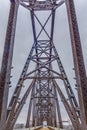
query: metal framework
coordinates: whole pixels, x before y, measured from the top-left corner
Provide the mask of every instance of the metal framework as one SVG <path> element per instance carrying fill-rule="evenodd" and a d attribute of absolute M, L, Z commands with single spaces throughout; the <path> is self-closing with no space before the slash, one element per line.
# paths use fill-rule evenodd
<path fill-rule="evenodd" d="M 26 127 L 40 126 L 43 125 L 43 122 L 46 121 L 48 126 L 57 127 L 63 128 L 62 118 L 61 113 L 59 101 L 58 97 L 60 97 L 75 130 L 87 130 L 87 93 L 86 76 L 84 63 L 80 40 L 78 28 L 75 11 L 73 0 L 47 0 L 42 1 L 36 0 L 11 0 L 10 14 L 9 17 L 7 31 L 5 44 L 2 63 L 0 78 L 0 130 L 12 130 L 23 107 L 28 97 L 29 99 L 29 104 L 27 116 Z M 11 71 L 12 59 L 14 43 L 15 32 L 17 17 L 18 8 L 20 5 L 29 10 L 30 12 L 32 26 L 34 42 L 31 49 L 19 79 L 8 107 L 7 106 L 9 89 L 10 85 L 10 75 Z M 70 83 L 67 75 L 65 71 L 58 53 L 54 44 L 53 36 L 54 32 L 55 16 L 56 10 L 60 8 L 64 4 L 66 5 L 69 24 L 71 40 L 73 55 L 77 87 L 78 92 L 79 104 L 76 99 Z M 20 99 L 20 97 L 24 84 L 26 80 L 32 81 L 24 94 Z M 42 10 L 42 14 L 47 11 L 47 18 L 43 24 L 41 20 L 37 14 L 37 12 L 41 12 Z M 57 84 L 60 79 L 64 85 L 68 99 L 68 100 L 62 91 L 60 86 Z M 36 29 L 36 22 L 41 26 L 41 30 L 38 32 Z M 54 66 L 55 62 L 57 66 L 57 72 Z M 46 29 L 47 26 L 51 26 L 50 27 L 50 30 Z M 31 63 L 33 63 L 33 67 L 32 68 Z M 32 119 L 32 125 L 30 122 Z M 48 24 L 50 20 L 50 25 Z M 59 122 L 59 124 L 56 123 Z"/>

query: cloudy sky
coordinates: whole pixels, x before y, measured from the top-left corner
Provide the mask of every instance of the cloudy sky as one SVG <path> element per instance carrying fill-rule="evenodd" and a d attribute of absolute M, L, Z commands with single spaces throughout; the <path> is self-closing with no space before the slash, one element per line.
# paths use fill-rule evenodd
<path fill-rule="evenodd" d="M 12 72 L 13 77 L 12 80 L 12 84 L 13 88 L 9 91 L 13 91 L 13 90 L 15 87 L 17 81 L 22 69 L 28 54 L 32 45 L 33 41 L 31 24 L 29 11 L 28 11 L 22 7 L 19 8 L 17 25 L 16 34 L 15 43 L 13 61 L 12 65 L 13 63 L 14 68 Z M 60 56 L 66 71 L 70 80 L 71 84 L 74 84 L 75 82 L 73 79 L 72 75 L 74 75 L 72 70 L 73 66 L 72 54 L 71 50 L 69 33 L 67 17 L 66 13 L 66 9 L 64 5 L 56 11 L 55 27 L 54 42 L 57 50 Z M 87 0 L 75 0 L 75 4 L 77 16 L 79 28 L 82 45 L 84 57 L 86 69 L 87 67 L 87 20 Z M 0 0 L 0 67 L 2 58 L 4 43 L 5 39 L 6 29 L 8 19 L 10 3 L 9 0 Z M 25 111 L 23 111 L 21 116 L 19 120 L 19 122 L 24 122 L 25 118 Z M 45 15 L 44 15 L 42 19 L 44 19 Z M 63 118 L 66 119 L 66 117 Z"/>

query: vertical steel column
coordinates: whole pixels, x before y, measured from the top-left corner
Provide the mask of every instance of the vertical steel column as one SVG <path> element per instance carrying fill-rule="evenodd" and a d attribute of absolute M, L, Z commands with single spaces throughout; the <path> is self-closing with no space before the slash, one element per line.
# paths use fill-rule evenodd
<path fill-rule="evenodd" d="M 54 124 L 53 122 L 55 128 L 57 126 L 56 123 L 56 103 L 55 98 L 52 98 L 52 102 L 54 107 L 53 106 L 53 110 L 54 116 L 53 114 L 54 120 Z"/>
<path fill-rule="evenodd" d="M 32 113 L 32 127 L 35 127 L 36 125 L 36 119 L 35 114 L 34 114 L 36 109 L 34 108 L 35 106 L 35 99 L 34 100 L 33 102 L 32 106 L 33 104 Z"/>
<path fill-rule="evenodd" d="M 82 130 L 80 123 L 75 117 L 73 113 L 72 109 L 70 105 L 67 101 L 59 86 L 58 85 L 54 79 L 53 83 L 54 81 L 54 86 L 56 87 L 56 91 L 57 90 L 60 97 L 66 110 L 71 121 L 74 128 L 74 130 Z"/>
<path fill-rule="evenodd" d="M 76 16 L 74 4 L 73 0 L 66 0 L 66 5 L 67 9 L 68 17 L 70 32 L 72 47 L 73 54 L 74 64 L 75 68 L 76 78 L 78 89 L 78 95 L 80 107 L 81 118 L 82 124 L 84 128 L 83 129 L 85 130 L 86 129 L 87 119 L 87 83 L 86 74 L 84 62 L 82 51 L 82 49 L 80 39 L 78 27 Z"/>
<path fill-rule="evenodd" d="M 2 62 L 1 70 L 0 83 L 0 122 L 1 120 L 0 125 L 0 129 L 2 130 L 2 128 L 3 130 L 2 125 L 6 126 L 5 125 L 7 110 L 7 106 L 8 96 L 9 88 L 10 80 L 10 76 L 12 61 L 13 52 L 14 42 L 15 32 L 17 17 L 18 5 L 14 3 L 16 2 L 12 1 L 11 2 L 10 11 L 9 16 L 7 30 L 5 42 L 3 55 Z"/>
<path fill-rule="evenodd" d="M 7 121 L 6 126 L 4 130 L 13 130 L 15 123 L 24 105 L 31 91 L 33 85 L 35 84 L 35 80 L 32 80 L 32 81 L 25 93 L 21 99 L 18 106 L 16 108 L 14 112 L 13 114 L 12 112 L 12 114 Z"/>
<path fill-rule="evenodd" d="M 55 90 L 55 95 L 57 96 L 56 103 L 58 116 L 59 124 L 59 128 L 63 129 L 62 119 L 61 115 L 59 102 L 57 92 L 56 87 Z"/>
<path fill-rule="evenodd" d="M 32 99 L 30 99 L 29 107 L 28 112 L 26 125 L 26 128 L 29 128 L 30 126 L 30 119 L 31 113 L 32 103 Z"/>
<path fill-rule="evenodd" d="M 33 104 L 32 112 L 32 127 L 35 127 L 36 125 L 36 118 L 34 114 L 35 110 L 34 106 L 35 108 L 35 101 L 33 101 L 33 102 L 32 106 Z M 35 99 L 34 98 L 34 100 L 35 100 Z"/>
<path fill-rule="evenodd" d="M 31 96 L 28 109 L 27 119 L 26 124 L 26 128 L 29 128 L 30 126 L 30 120 L 32 109 L 33 108 L 32 105 L 33 105 L 32 100 L 33 100 L 32 97 L 33 99 L 34 88 L 35 90 L 34 86 L 32 86 L 33 88 L 32 89 Z M 32 117 L 33 119 L 33 116 Z"/>

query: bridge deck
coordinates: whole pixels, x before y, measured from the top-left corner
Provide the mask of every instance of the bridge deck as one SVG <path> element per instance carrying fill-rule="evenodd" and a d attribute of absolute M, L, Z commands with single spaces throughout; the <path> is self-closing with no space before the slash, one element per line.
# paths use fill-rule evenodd
<path fill-rule="evenodd" d="M 63 129 L 52 127 L 48 127 L 50 126 L 46 127 L 39 127 L 33 128 L 35 127 L 31 128 L 26 128 L 14 129 L 15 130 L 69 130 L 67 129 Z"/>

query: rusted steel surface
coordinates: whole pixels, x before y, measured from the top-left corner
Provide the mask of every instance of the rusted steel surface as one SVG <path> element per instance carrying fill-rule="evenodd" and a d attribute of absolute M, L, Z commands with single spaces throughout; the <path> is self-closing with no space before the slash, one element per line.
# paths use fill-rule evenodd
<path fill-rule="evenodd" d="M 59 128 L 63 129 L 62 117 L 61 114 L 59 102 L 57 90 L 55 89 L 54 89 L 56 97 L 56 104 L 57 110 L 58 116 L 57 114 L 59 123 Z M 57 125 L 57 127 L 58 127 L 58 126 Z"/>
<path fill-rule="evenodd" d="M 12 59 L 14 44 L 14 40 L 16 25 L 17 17 L 17 13 L 18 5 L 17 5 L 13 2 L 12 4 L 11 2 L 10 11 L 8 23 L 6 37 L 5 42 L 3 55 L 2 62 L 1 70 L 0 81 L 0 116 L 1 124 L 3 124 L 5 126 L 6 117 L 7 113 L 7 107 L 8 95 L 10 83 L 10 75 L 12 63 Z"/>
<path fill-rule="evenodd" d="M 54 0 L 50 1 L 18 0 L 14 2 L 14 0 L 11 0 L 11 6 L 8 25 L 5 45 L 1 71 L 0 78 L 0 86 L 1 90 L 0 97 L 1 97 L 0 101 L 1 105 L 0 112 L 2 118 L 0 119 L 4 119 L 5 124 L 5 128 L 0 130 L 13 130 L 13 128 L 26 101 L 28 97 L 30 98 L 28 106 L 29 106 L 28 112 L 27 115 L 26 127 L 30 127 L 30 120 L 32 120 L 32 125 L 33 127 L 38 126 L 42 126 L 44 121 L 46 121 L 47 125 L 51 126 L 52 127 L 56 127 L 57 125 L 57 121 L 59 121 L 59 128 L 63 128 L 62 120 L 59 101 L 58 98 L 59 95 L 75 130 L 86 130 L 86 123 L 85 125 L 87 111 L 86 110 L 87 106 L 86 101 L 87 101 L 86 94 L 85 89 L 86 91 L 86 77 L 84 64 L 81 47 L 77 23 L 73 0 L 67 0 L 65 1 L 67 9 L 68 15 L 72 45 L 73 54 L 75 67 L 77 86 L 78 84 L 78 94 L 82 94 L 78 96 L 80 101 L 81 101 L 80 106 L 80 111 L 75 110 L 79 107 L 79 106 L 70 83 L 67 75 L 65 71 L 62 63 L 55 46 L 53 37 L 54 33 L 55 15 L 56 9 L 60 7 L 64 2 L 63 0 L 59 0 L 59 1 Z M 30 11 L 31 20 L 34 42 L 31 49 L 17 84 L 8 107 L 8 112 L 7 110 L 7 100 L 9 88 L 10 75 L 11 69 L 12 58 L 14 42 L 15 30 L 17 18 L 17 15 L 18 5 L 22 5 L 22 6 Z M 36 12 L 40 11 L 44 13 L 44 11 L 49 11 L 47 18 L 44 22 L 44 25 L 39 16 Z M 29 86 L 22 97 L 21 96 L 22 91 L 26 80 L 29 80 L 30 85 Z M 61 88 L 57 84 L 60 79 L 64 87 L 66 93 L 65 96 L 62 90 L 61 92 Z M 36 23 L 37 23 L 41 26 L 41 30 L 37 31 Z M 55 67 L 52 65 L 56 62 L 57 67 L 58 71 L 56 71 Z M 49 26 L 49 22 L 51 23 L 50 26 L 50 30 L 46 29 L 47 26 Z M 31 62 L 32 63 L 36 66 L 33 70 L 31 64 Z M 3 109 L 4 111 L 1 110 L 5 107 L 6 109 Z M 68 97 L 68 100 L 65 98 Z M 83 127 L 80 125 L 83 124 Z M 6 119 L 6 115 L 7 113 L 7 117 Z"/>
<path fill-rule="evenodd" d="M 79 34 L 78 26 L 76 16 L 74 4 L 73 0 L 66 0 L 66 4 L 68 16 L 69 24 L 70 32 L 71 40 L 73 55 L 75 70 L 76 76 L 76 80 L 78 92 L 78 95 L 80 107 L 80 111 L 81 121 L 83 125 L 84 128 L 82 129 L 87 129 L 86 126 L 87 128 L 86 123 L 87 125 L 87 83 L 86 74 L 84 62 L 82 50 L 80 37 Z"/>
<path fill-rule="evenodd" d="M 26 126 L 24 127 L 28 128 L 32 126 L 33 127 L 33 124 L 30 124 L 31 113 L 35 112 L 33 110 L 34 110 L 34 103 L 32 103 L 32 96 L 34 92 L 34 87 L 36 87 L 34 86 L 31 93 L 31 97 L 29 102 L 29 107 L 28 107 L 28 114 L 27 114 Z M 33 122 L 33 116 L 32 116 L 32 122 Z M 33 112 L 32 111 L 33 111 Z"/>
<path fill-rule="evenodd" d="M 72 111 L 72 106 L 70 106 L 70 105 L 67 101 L 64 95 L 59 86 L 54 79 L 53 83 L 54 81 L 54 86 L 55 86 L 59 94 L 61 99 L 68 114 L 72 123 L 75 130 L 82 130 L 81 125 L 79 120 L 76 116 L 73 110 Z"/>
<path fill-rule="evenodd" d="M 12 113 L 8 118 L 6 122 L 6 126 L 5 130 L 12 130 L 19 115 L 24 105 L 26 100 L 29 95 L 33 85 L 35 84 L 35 80 L 34 79 L 28 88 L 20 101 L 18 106 L 17 107 L 13 113 L 12 111 Z"/>

